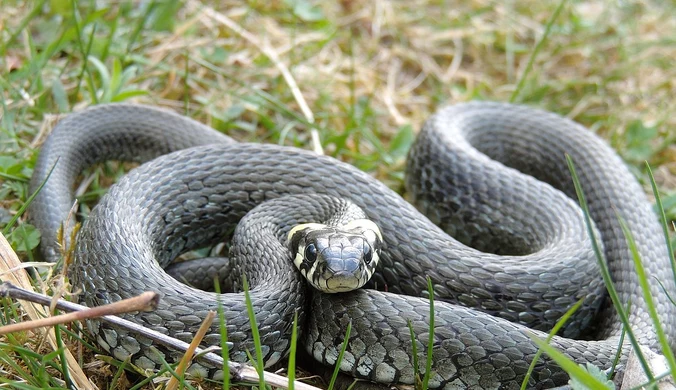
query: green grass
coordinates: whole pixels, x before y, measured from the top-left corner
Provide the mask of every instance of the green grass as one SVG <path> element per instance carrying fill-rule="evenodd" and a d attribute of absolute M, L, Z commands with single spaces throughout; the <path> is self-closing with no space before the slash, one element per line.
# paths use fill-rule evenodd
<path fill-rule="evenodd" d="M 12 221 L 29 200 L 28 185 L 38 146 L 55 114 L 70 112 L 98 102 L 135 101 L 172 108 L 244 141 L 276 143 L 312 148 L 312 131 L 318 135 L 325 153 L 346 160 L 401 192 L 405 154 L 422 122 L 443 103 L 479 99 L 522 102 L 566 115 L 605 137 L 630 165 L 649 192 L 650 183 L 644 161 L 649 161 L 662 196 L 666 226 L 670 227 L 676 218 L 676 105 L 675 96 L 676 7 L 666 2 L 621 3 L 606 1 L 548 3 L 532 0 L 446 2 L 439 0 L 422 0 L 414 2 L 382 2 L 288 0 L 277 2 L 205 2 L 247 32 L 255 41 L 207 16 L 198 1 L 102 2 L 65 0 L 34 1 L 4 0 L 0 6 L 0 226 L 7 229 L 9 242 L 25 260 L 39 244 L 39 233 L 23 218 Z M 48 380 L 35 364 L 54 355 L 28 352 L 39 345 L 20 336 L 1 339 L 0 361 L 35 387 L 60 386 L 64 379 L 58 360 L 50 360 Z M 83 214 L 125 168 L 115 164 L 105 164 L 85 174 L 95 178 L 81 196 Z M 253 43 L 270 44 L 300 89 L 295 96 L 276 63 Z M 6 302 L 1 321 L 19 318 L 22 313 Z M 89 376 L 98 377 L 100 369 L 88 369 Z M 0 381 L 16 378 L 2 371 Z"/>
<path fill-rule="evenodd" d="M 572 159 L 567 155 L 566 157 L 579 202 L 583 212 L 588 233 L 607 288 L 614 307 L 623 326 L 623 330 L 619 345 L 621 345 L 625 334 L 629 337 L 633 350 L 645 376 L 647 389 L 653 386 L 664 376 L 670 376 L 676 379 L 676 362 L 658 315 L 650 290 L 648 279 L 633 235 L 624 219 L 618 213 L 618 222 L 628 243 L 628 247 L 631 253 L 638 281 L 663 355 L 668 365 L 668 370 L 656 377 L 642 351 L 631 327 L 628 315 L 628 309 L 623 306 L 610 275 L 605 257 L 600 249 L 600 244 L 593 225 L 587 201 Z M 614 385 L 611 380 L 617 363 L 613 363 L 613 369 L 607 374 L 602 372 L 596 367 L 589 364 L 585 366 L 577 364 L 555 348 L 549 345 L 549 342 L 566 320 L 580 305 L 581 301 L 576 306 L 570 309 L 557 323 L 546 340 L 542 340 L 533 334 L 529 336 L 539 347 L 538 355 L 542 350 L 568 372 L 571 377 L 571 384 L 574 389 L 615 389 Z M 649 165 L 646 164 L 653 193 L 656 198 L 657 213 L 661 218 L 672 267 L 674 256 L 669 239 L 668 231 L 661 200 Z M 525 388 L 528 378 L 525 378 L 522 388 Z M 535 364 L 531 364 L 530 372 Z"/>
<path fill-rule="evenodd" d="M 255 367 L 259 377 L 259 388 L 262 389 L 266 387 L 266 384 L 264 376 L 264 364 L 262 352 L 260 335 L 258 330 L 258 326 L 256 321 L 255 314 L 249 293 L 249 286 L 245 275 L 242 275 L 242 281 L 245 297 L 246 306 L 250 324 L 251 324 L 252 337 L 255 347 L 255 358 L 249 354 L 249 359 Z"/>

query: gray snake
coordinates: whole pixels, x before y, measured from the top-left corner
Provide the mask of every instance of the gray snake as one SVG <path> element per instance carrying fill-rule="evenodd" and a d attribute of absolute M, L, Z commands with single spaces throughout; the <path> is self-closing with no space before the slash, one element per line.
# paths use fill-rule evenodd
<path fill-rule="evenodd" d="M 120 179 L 94 208 L 77 236 L 76 261 L 68 271 L 74 286 L 82 290 L 81 300 L 88 306 L 104 304 L 151 290 L 161 293 L 161 303 L 157 311 L 126 315 L 128 319 L 188 341 L 208 310 L 216 308 L 216 295 L 175 282 L 161 268 L 188 249 L 209 245 L 225 237 L 248 212 L 264 201 L 295 194 L 321 194 L 353 201 L 380 227 L 383 237 L 382 258 L 370 285 L 384 291 L 362 289 L 338 295 L 309 292 L 296 270 L 284 263 L 263 264 L 255 259 L 279 252 L 279 241 L 251 248 L 246 237 L 231 257 L 255 256 L 253 261 L 241 261 L 234 271 L 248 275 L 267 365 L 281 361 L 288 351 L 290 322 L 297 310 L 301 321 L 301 339 L 308 353 L 323 364 L 334 364 L 348 321 L 353 327 L 341 369 L 352 376 L 383 383 L 413 383 L 412 346 L 406 320 L 411 321 L 421 355 L 429 342 L 429 307 L 426 276 L 431 278 L 435 295 L 434 349 L 430 388 L 518 388 L 537 349 L 525 333 L 528 325 L 540 338 L 581 297 L 585 304 L 551 343 L 577 362 L 590 362 L 604 369 L 610 367 L 618 342 L 620 323 L 605 302 L 605 291 L 575 196 L 563 155 L 568 152 L 576 163 L 616 286 L 624 303 L 631 301 L 630 319 L 642 344 L 652 346 L 656 340 L 616 215 L 622 215 L 635 236 L 662 323 L 672 343 L 676 340 L 675 309 L 654 279 L 662 280 L 667 292 L 676 297 L 661 229 L 642 189 L 618 156 L 603 141 L 572 121 L 538 110 L 506 104 L 476 102 L 445 107 L 427 121 L 408 157 L 406 189 L 416 208 L 381 183 L 348 164 L 299 149 L 272 145 L 239 143 L 202 124 L 170 112 L 139 105 L 120 104 L 97 106 L 69 116 L 59 123 L 42 148 L 30 187 L 36 189 L 56 162 L 55 170 L 30 208 L 30 217 L 42 234 L 42 251 L 50 261 L 57 256 L 55 232 L 72 207 L 74 182 L 83 169 L 96 162 L 111 159 L 147 162 Z M 154 370 L 161 362 L 151 351 L 151 341 L 93 321 L 88 327 L 101 346 L 115 357 Z M 233 361 L 245 361 L 253 346 L 242 293 L 228 293 L 222 297 Z M 539 389 L 567 383 L 567 374 L 543 355 L 528 386 Z M 193 364 L 192 374 L 221 377 L 219 369 Z M 326 202 L 307 200 L 313 214 L 325 213 Z M 204 339 L 204 344 L 220 344 L 217 325 Z M 175 361 L 179 354 L 159 348 L 165 359 Z M 591 332 L 597 339 L 590 341 L 573 339 Z M 306 218 L 290 214 L 283 222 Z"/>

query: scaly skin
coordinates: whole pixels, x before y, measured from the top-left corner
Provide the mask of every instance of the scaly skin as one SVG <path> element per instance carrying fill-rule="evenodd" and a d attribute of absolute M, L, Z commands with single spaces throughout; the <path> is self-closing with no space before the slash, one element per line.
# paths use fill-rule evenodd
<path fill-rule="evenodd" d="M 74 286 L 83 290 L 82 299 L 87 306 L 111 302 L 151 289 L 163 296 L 158 311 L 125 316 L 181 339 L 189 339 L 208 310 L 216 308 L 216 296 L 178 283 L 161 269 L 179 253 L 214 242 L 229 232 L 248 211 L 267 200 L 289 194 L 322 194 L 353 201 L 380 227 L 384 242 L 380 263 L 372 284 L 388 293 L 363 289 L 345 294 L 310 294 L 290 262 L 283 262 L 279 237 L 253 247 L 235 245 L 236 271 L 247 273 L 263 339 L 266 364 L 273 364 L 286 356 L 293 311 L 300 311 L 305 349 L 321 363 L 334 364 L 348 322 L 352 321 L 352 332 L 341 369 L 354 376 L 384 383 L 413 383 L 413 361 L 407 319 L 412 322 L 420 353 L 425 353 L 428 341 L 429 307 L 426 276 L 430 276 L 435 293 L 434 355 L 430 386 L 438 388 L 518 388 L 537 349 L 525 333 L 528 328 L 547 329 L 581 297 L 585 303 L 553 343 L 577 362 L 589 362 L 608 369 L 616 351 L 619 323 L 611 310 L 602 310 L 605 291 L 578 206 L 567 195 L 574 194 L 563 154 L 569 153 L 577 165 L 614 281 L 624 303 L 631 301 L 630 320 L 642 344 L 652 347 L 656 339 L 616 215 L 624 217 L 637 240 L 660 317 L 671 342 L 675 342 L 674 309 L 655 279 L 662 281 L 670 295 L 676 296 L 660 228 L 642 189 L 620 159 L 604 142 L 580 126 L 553 114 L 514 105 L 478 102 L 444 108 L 427 122 L 409 156 L 407 190 L 428 219 L 394 192 L 358 169 L 334 159 L 289 147 L 237 143 L 183 117 L 140 106 L 112 105 L 92 108 L 62 121 L 43 148 L 32 181 L 34 189 L 44 178 L 58 155 L 62 158 L 31 210 L 31 217 L 43 234 L 43 247 L 53 254 L 53 232 L 72 205 L 72 184 L 82 167 L 103 158 L 151 157 L 195 144 L 213 143 L 167 154 L 135 169 L 115 185 L 92 212 L 78 236 L 76 260 L 70 272 Z M 157 368 L 160 360 L 148 349 L 152 342 L 93 321 L 89 327 L 101 345 L 120 360 L 131 355 L 132 362 L 142 367 Z M 243 362 L 252 341 L 241 292 L 223 295 L 232 359 Z M 545 356 L 528 385 L 540 389 L 566 383 L 567 375 Z M 574 341 L 594 321 L 602 327 L 596 341 Z M 218 369 L 193 364 L 193 373 L 219 377 Z M 203 342 L 218 345 L 218 328 L 214 326 Z M 297 215 L 285 216 L 296 222 L 308 216 L 300 207 Z M 176 359 L 176 354 L 162 349 L 168 361 Z M 163 150 L 152 150 L 162 140 Z M 189 141 L 175 144 L 175 137 Z"/>

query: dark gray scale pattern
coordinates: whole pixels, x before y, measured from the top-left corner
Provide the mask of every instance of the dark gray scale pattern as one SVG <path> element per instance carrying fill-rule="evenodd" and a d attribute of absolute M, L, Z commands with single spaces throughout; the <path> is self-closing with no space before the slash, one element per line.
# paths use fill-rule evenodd
<path fill-rule="evenodd" d="M 228 234 L 245 214 L 264 201 L 290 194 L 322 194 L 353 201 L 381 228 L 384 242 L 379 266 L 371 284 L 388 293 L 362 289 L 348 294 L 310 294 L 289 260 L 276 255 L 281 248 L 280 233 L 292 223 L 312 215 L 301 208 L 289 215 L 274 215 L 277 233 L 255 246 L 246 243 L 259 235 L 249 230 L 233 239 L 233 286 L 242 286 L 235 276 L 245 272 L 249 280 L 268 365 L 286 356 L 294 310 L 307 320 L 303 329 L 306 350 L 322 363 L 334 363 L 348 321 L 354 325 L 342 370 L 358 377 L 386 383 L 412 383 L 411 341 L 405 321 L 412 320 L 421 354 L 428 343 L 427 275 L 432 279 L 436 301 L 432 386 L 447 388 L 517 388 L 537 348 L 524 333 L 528 328 L 548 330 L 566 310 L 583 297 L 584 304 L 553 343 L 578 362 L 591 362 L 607 369 L 615 352 L 619 327 L 617 319 L 603 310 L 605 291 L 578 206 L 569 197 L 573 192 L 563 153 L 572 155 L 581 177 L 616 285 L 624 302 L 631 300 L 631 319 L 643 344 L 652 346 L 656 340 L 615 213 L 622 215 L 635 235 L 662 321 L 670 340 L 674 343 L 674 309 L 654 278 L 658 278 L 675 297 L 668 259 L 657 220 L 641 188 L 616 154 L 601 140 L 574 122 L 539 110 L 504 104 L 477 102 L 444 108 L 427 122 L 409 156 L 407 190 L 416 203 L 416 209 L 384 185 L 346 163 L 298 149 L 271 145 L 238 144 L 186 118 L 142 106 L 108 105 L 75 114 L 62 121 L 42 150 L 32 185 L 41 182 L 58 155 L 62 159 L 30 212 L 49 249 L 57 227 L 72 203 L 72 184 L 81 167 L 102 158 L 128 158 L 115 153 L 126 148 L 115 134 L 134 146 L 156 131 L 165 147 L 151 156 L 201 143 L 186 134 L 211 133 L 203 143 L 220 143 L 177 151 L 137 167 L 114 186 L 90 215 L 78 237 L 76 261 L 69 273 L 75 286 L 83 290 L 82 301 L 88 305 L 108 303 L 152 289 L 163 296 L 158 311 L 127 316 L 133 320 L 181 339 L 189 339 L 208 310 L 216 307 L 216 296 L 178 283 L 161 269 L 186 250 L 211 244 Z M 159 367 L 159 358 L 149 350 L 150 341 L 92 321 L 89 326 L 101 345 L 118 359 L 131 355 L 133 363 L 147 368 Z M 233 360 L 246 360 L 244 350 L 253 348 L 242 293 L 223 294 Z M 567 376 L 544 356 L 530 385 L 542 388 L 565 384 Z M 608 324 L 598 341 L 574 341 L 592 323 Z M 192 373 L 219 377 L 219 370 L 194 364 Z M 218 330 L 214 327 L 204 343 L 218 344 Z M 169 362 L 178 356 L 170 350 L 160 350 Z M 187 144 L 173 145 L 175 137 L 189 140 Z"/>
<path fill-rule="evenodd" d="M 45 179 L 50 169 L 54 166 L 50 179 L 43 190 L 36 197 L 31 205 L 31 222 L 42 232 L 41 249 L 46 261 L 57 262 L 59 255 L 56 233 L 62 222 L 66 220 L 74 201 L 73 187 L 78 176 L 86 168 L 96 163 L 108 160 L 116 160 L 134 162 L 145 162 L 162 155 L 194 146 L 218 143 L 230 143 L 235 142 L 231 138 L 201 123 L 166 110 L 145 106 L 119 104 L 95 106 L 79 113 L 70 115 L 62 120 L 46 140 L 36 164 L 30 187 L 34 191 Z M 102 116 L 111 120 L 101 121 Z M 72 224 L 67 229 L 72 230 Z"/>

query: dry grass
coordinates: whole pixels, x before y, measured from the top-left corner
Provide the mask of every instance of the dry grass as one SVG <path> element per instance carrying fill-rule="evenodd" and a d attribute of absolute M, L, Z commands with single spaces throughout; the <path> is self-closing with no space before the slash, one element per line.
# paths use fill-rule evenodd
<path fill-rule="evenodd" d="M 416 130 L 440 105 L 474 99 L 506 101 L 516 92 L 516 101 L 561 113 L 603 135 L 640 172 L 644 158 L 655 166 L 659 187 L 668 194 L 676 192 L 676 40 L 675 6 L 658 1 L 626 2 L 605 1 L 567 2 L 535 56 L 520 91 L 517 87 L 557 5 L 539 1 L 476 1 L 452 2 L 437 0 L 387 1 L 345 0 L 313 3 L 305 0 L 203 2 L 186 0 L 174 11 L 168 2 L 156 2 L 151 13 L 146 2 L 111 1 L 98 15 L 93 1 L 79 2 L 76 30 L 70 1 L 47 1 L 34 16 L 28 16 L 38 2 L 7 0 L 0 7 L 0 94 L 2 98 L 1 151 L 25 166 L 13 174 L 28 178 L 39 140 L 44 136 L 41 123 L 55 113 L 77 110 L 106 96 L 104 79 L 92 64 L 83 64 L 84 52 L 99 59 L 111 73 L 117 58 L 124 68 L 137 69 L 121 89 L 147 91 L 147 95 L 132 100 L 174 108 L 243 140 L 291 144 L 312 149 L 314 129 L 325 151 L 369 171 L 395 188 L 400 189 L 403 155 L 390 151 L 388 142 L 409 126 Z M 0 192 L 0 206 L 13 214 L 27 197 L 25 182 L 5 177 Z"/>
<path fill-rule="evenodd" d="M 367 126 L 387 137 L 408 123 L 415 129 L 441 104 L 476 99 L 508 101 L 556 5 L 538 2 L 513 2 L 471 1 L 455 4 L 439 1 L 388 2 L 379 0 L 327 2 L 318 7 L 318 21 L 304 21 L 294 14 L 288 2 L 250 3 L 223 1 L 211 13 L 195 0 L 189 0 L 176 12 L 173 31 L 141 31 L 128 56 L 124 56 L 132 25 L 141 15 L 123 18 L 115 33 L 122 42 L 112 42 L 109 54 L 134 62 L 140 71 L 128 84 L 149 92 L 148 96 L 137 100 L 189 111 L 195 117 L 221 127 L 223 118 L 244 122 L 230 126 L 239 131 L 239 137 L 264 142 L 275 142 L 274 136 L 257 122 L 260 113 L 268 117 L 274 130 L 288 128 L 302 139 L 309 127 L 251 101 L 252 89 L 266 91 L 300 115 L 327 132 L 338 133 L 357 126 Z M 670 6 L 649 2 L 619 6 L 614 2 L 597 1 L 566 5 L 538 55 L 517 100 L 564 114 L 608 136 L 619 151 L 627 147 L 621 135 L 633 121 L 657 126 L 663 135 L 675 127 L 674 71 L 676 20 L 671 17 Z M 82 68 L 77 47 L 65 46 L 65 55 L 51 57 L 41 73 L 47 88 L 58 77 L 68 93 L 73 93 Z M 36 19 L 16 39 L 17 44 L 10 47 L 3 68 L 20 66 L 30 60 L 28 34 L 36 41 L 49 39 Z M 2 26 L 12 32 L 28 11 L 29 5 L 3 10 Z M 112 5 L 97 24 L 96 36 L 106 40 L 110 29 L 104 21 L 120 18 L 122 3 Z M 48 96 L 35 96 L 29 88 L 23 99 L 5 90 L 7 108 L 16 109 Z M 18 119 L 19 129 L 33 135 L 45 111 L 30 112 Z M 288 69 L 300 92 L 296 96 L 280 71 L 279 62 Z M 229 18 L 237 27 L 237 31 L 208 16 L 214 13 Z M 93 101 L 84 90 L 77 96 L 68 96 L 71 104 Z M 197 63 L 205 59 L 219 69 L 221 75 Z M 673 150 L 659 155 L 656 161 L 673 160 Z M 361 100 L 368 113 L 355 113 Z M 94 22 L 82 29 L 86 40 Z M 82 17 L 93 11 L 82 6 Z M 266 49 L 280 59 L 266 57 Z"/>

